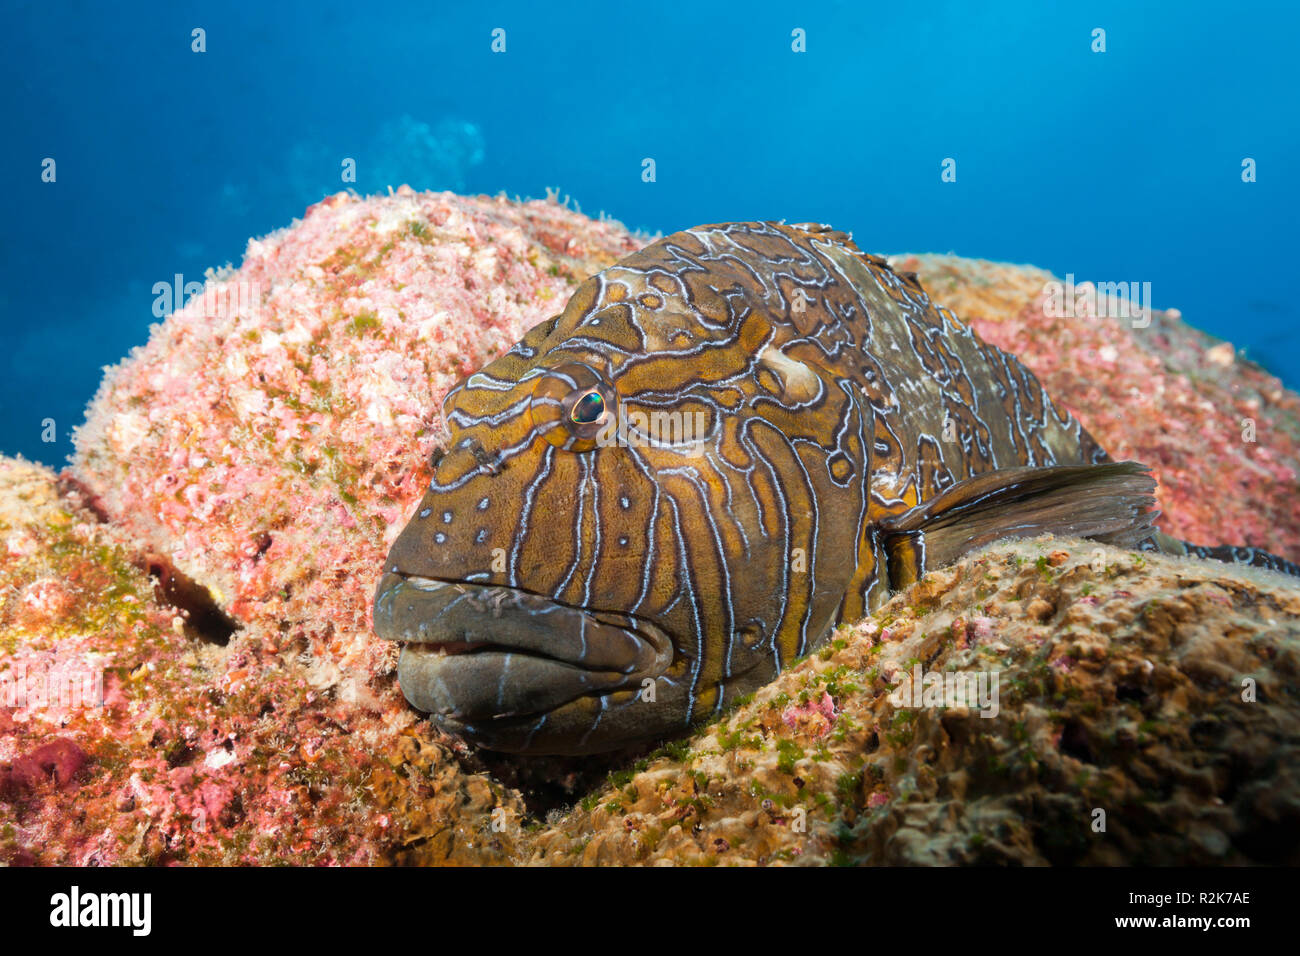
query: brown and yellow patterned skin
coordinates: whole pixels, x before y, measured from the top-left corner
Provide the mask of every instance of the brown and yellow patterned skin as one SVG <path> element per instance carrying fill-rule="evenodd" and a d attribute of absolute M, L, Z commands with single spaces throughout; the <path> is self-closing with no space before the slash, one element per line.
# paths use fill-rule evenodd
<path fill-rule="evenodd" d="M 380 636 L 405 642 L 398 678 L 409 700 L 445 727 L 493 750 L 548 753 L 599 752 L 676 733 L 768 681 L 788 662 L 818 646 L 836 622 L 857 619 L 885 600 L 890 585 L 889 556 L 924 568 L 923 548 L 887 548 L 890 525 L 968 479 L 1004 470 L 1103 465 L 1110 459 L 1075 418 L 1053 404 L 1032 373 L 932 302 L 913 276 L 899 274 L 828 226 L 736 223 L 704 226 L 670 235 L 584 282 L 560 315 L 535 327 L 505 355 L 457 385 L 443 403 L 452 438 L 426 495 L 393 547 L 376 593 L 375 624 Z M 1149 535 L 1148 511 L 1135 507 L 1131 540 Z M 645 429 L 655 422 L 696 424 L 695 432 Z M 609 424 L 619 420 L 633 423 L 611 444 Z"/>

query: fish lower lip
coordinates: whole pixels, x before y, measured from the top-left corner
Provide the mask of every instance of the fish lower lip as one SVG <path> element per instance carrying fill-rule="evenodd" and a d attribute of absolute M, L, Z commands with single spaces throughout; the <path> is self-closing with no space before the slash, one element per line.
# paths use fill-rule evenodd
<path fill-rule="evenodd" d="M 383 575 L 376 590 L 374 614 L 376 634 L 404 644 L 398 668 L 399 682 L 408 700 L 419 710 L 479 720 L 547 711 L 584 695 L 609 693 L 661 675 L 673 660 L 672 641 L 657 626 L 625 614 L 573 607 L 521 589 L 390 572 Z"/>

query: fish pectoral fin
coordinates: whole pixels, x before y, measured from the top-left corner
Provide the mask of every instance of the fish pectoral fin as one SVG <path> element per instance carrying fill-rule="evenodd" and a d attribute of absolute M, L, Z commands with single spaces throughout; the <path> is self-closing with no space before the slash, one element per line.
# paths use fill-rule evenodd
<path fill-rule="evenodd" d="M 951 563 L 970 551 L 1003 537 L 1030 537 L 1046 533 L 1089 538 L 1120 547 L 1132 547 L 1154 534 L 1153 522 L 1159 514 L 1154 497 L 1155 482 L 1146 466 L 1132 460 L 1095 465 L 1011 468 L 979 475 L 958 483 L 920 505 L 881 523 L 891 587 L 904 588 L 929 570 Z"/>

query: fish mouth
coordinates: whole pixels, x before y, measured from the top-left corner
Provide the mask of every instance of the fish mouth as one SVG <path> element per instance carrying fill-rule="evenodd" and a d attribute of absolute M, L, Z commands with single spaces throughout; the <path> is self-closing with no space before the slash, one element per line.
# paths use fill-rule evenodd
<path fill-rule="evenodd" d="M 619 612 L 609 612 L 569 605 L 524 589 L 456 580 L 443 580 L 389 570 L 377 584 L 374 607 L 375 630 L 379 637 L 404 643 L 398 666 L 398 681 L 410 705 L 433 716 L 450 728 L 523 718 L 548 713 L 581 697 L 599 696 L 641 685 L 665 672 L 673 660 L 673 644 L 667 634 L 653 623 Z"/>

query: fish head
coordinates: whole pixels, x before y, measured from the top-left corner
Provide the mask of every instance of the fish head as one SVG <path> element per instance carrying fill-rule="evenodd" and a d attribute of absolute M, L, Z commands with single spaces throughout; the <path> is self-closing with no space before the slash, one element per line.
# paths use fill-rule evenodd
<path fill-rule="evenodd" d="M 374 597 L 374 621 L 379 636 L 404 643 L 397 672 L 406 699 L 445 729 L 491 750 L 554 754 L 598 753 L 680 732 L 730 699 L 766 682 L 831 620 L 851 567 L 857 512 L 865 512 L 860 483 L 869 446 L 869 412 L 831 377 L 776 342 L 776 326 L 761 308 L 742 307 L 709 285 L 632 264 L 611 268 L 580 285 L 563 313 L 535 327 L 507 353 L 454 386 L 442 404 L 450 438 L 415 514 L 393 544 Z M 843 549 L 835 562 L 816 561 L 820 545 Z M 839 509 L 838 532 L 820 522 L 827 509 Z"/>

